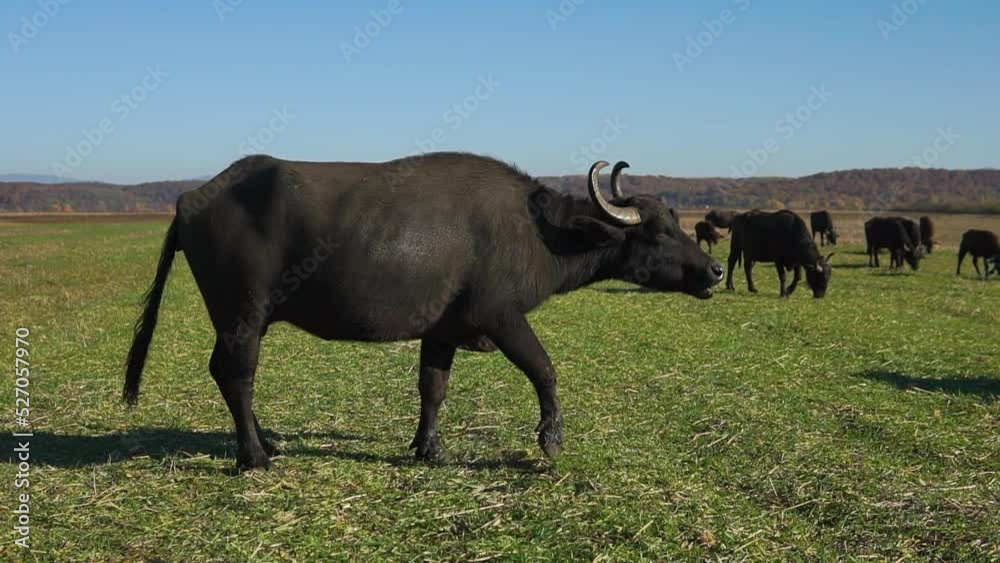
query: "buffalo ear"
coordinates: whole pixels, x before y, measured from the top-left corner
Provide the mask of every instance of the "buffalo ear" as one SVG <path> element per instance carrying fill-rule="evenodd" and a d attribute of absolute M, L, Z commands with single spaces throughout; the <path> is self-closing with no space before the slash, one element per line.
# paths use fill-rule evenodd
<path fill-rule="evenodd" d="M 590 241 L 597 246 L 609 246 L 619 244 L 623 242 L 625 238 L 625 231 L 620 228 L 591 217 L 581 216 L 572 219 L 570 224 L 571 228 L 580 233 Z"/>

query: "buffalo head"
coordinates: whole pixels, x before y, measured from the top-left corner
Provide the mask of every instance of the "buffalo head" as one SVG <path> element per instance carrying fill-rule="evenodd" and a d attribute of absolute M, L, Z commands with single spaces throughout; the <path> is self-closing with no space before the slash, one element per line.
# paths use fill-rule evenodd
<path fill-rule="evenodd" d="M 902 251 L 902 256 L 914 271 L 918 271 L 919 262 L 923 257 L 923 247 L 915 247 L 911 244 L 906 244 Z"/>
<path fill-rule="evenodd" d="M 615 276 L 659 291 L 678 291 L 703 299 L 711 298 L 711 288 L 723 279 L 724 270 L 721 264 L 702 251 L 682 229 L 666 205 L 656 198 L 644 195 L 625 197 L 620 186 L 620 172 L 629 165 L 621 161 L 615 166 L 611 181 L 612 192 L 615 196 L 612 202 L 605 200 L 598 187 L 598 172 L 609 164 L 599 160 L 590 169 L 588 184 L 590 198 L 599 211 L 599 218 L 577 217 L 577 226 L 592 233 L 596 231 L 607 244 L 616 244 L 621 250 Z"/>
<path fill-rule="evenodd" d="M 833 252 L 825 257 L 820 256 L 817 260 L 815 264 L 810 264 L 804 265 L 807 283 L 813 293 L 814 298 L 821 298 L 825 296 L 832 274 L 832 270 L 829 261 L 833 254 Z"/>

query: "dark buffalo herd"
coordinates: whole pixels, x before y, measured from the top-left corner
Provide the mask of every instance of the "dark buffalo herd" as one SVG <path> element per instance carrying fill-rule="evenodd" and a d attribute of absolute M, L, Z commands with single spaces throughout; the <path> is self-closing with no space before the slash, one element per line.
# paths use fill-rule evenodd
<path fill-rule="evenodd" d="M 869 267 L 879 267 L 879 255 L 882 249 L 888 250 L 890 255 L 890 268 L 894 269 L 902 267 L 904 260 L 913 270 L 917 270 L 922 252 L 919 236 L 915 223 L 911 220 L 898 217 L 875 217 L 865 222 L 864 229 L 869 263 Z"/>
<path fill-rule="evenodd" d="M 820 245 L 825 246 L 827 242 L 834 245 L 837 245 L 837 233 L 835 229 L 831 215 L 827 210 L 815 211 L 810 214 L 810 222 L 814 240 L 817 235 L 820 237 Z"/>
<path fill-rule="evenodd" d="M 919 219 L 919 232 L 924 249 L 927 254 L 933 253 L 935 228 L 934 224 L 931 218 L 927 216 L 921 216 Z"/>
<path fill-rule="evenodd" d="M 237 463 L 240 468 L 269 467 L 278 450 L 266 439 L 252 407 L 253 389 L 261 341 L 272 323 L 287 322 L 323 339 L 378 342 L 421 339 L 419 376 L 420 418 L 413 444 L 418 458 L 436 458 L 442 451 L 437 428 L 438 410 L 444 400 L 456 348 L 499 349 L 533 384 L 539 404 L 538 444 L 550 457 L 562 450 L 563 420 L 552 363 L 525 316 L 551 296 L 607 279 L 629 280 L 658 291 L 679 292 L 707 300 L 725 271 L 684 232 L 665 205 L 651 196 L 621 194 L 617 174 L 611 184 L 615 197 L 608 202 L 598 188 L 598 171 L 608 163 L 596 162 L 589 172 L 588 201 L 560 194 L 512 166 L 490 158 L 460 153 L 435 153 L 383 163 L 293 162 L 260 155 L 242 159 L 202 187 L 180 196 L 127 358 L 124 400 L 135 403 L 163 291 L 176 252 L 183 251 L 217 333 L 209 369 L 233 417 L 238 447 Z"/>
<path fill-rule="evenodd" d="M 1000 273 L 1000 243 L 996 234 L 985 230 L 969 230 L 963 233 L 958 253 L 958 260 L 956 275 L 960 275 L 962 262 L 967 254 L 971 254 L 973 258 L 973 265 L 978 275 L 983 278 L 983 274 L 979 268 L 978 261 L 981 257 L 984 263 L 985 277 L 988 279 L 992 272 Z"/>
<path fill-rule="evenodd" d="M 712 224 L 707 221 L 700 221 L 695 224 L 695 238 L 700 248 L 703 241 L 707 244 L 709 253 L 712 253 L 712 247 L 718 243 L 721 237 L 720 233 L 716 229 Z"/>
<path fill-rule="evenodd" d="M 803 220 L 793 212 L 785 210 L 770 213 L 755 210 L 734 216 L 732 224 L 731 248 L 728 263 L 727 289 L 734 290 L 732 275 L 737 262 L 742 259 L 749 292 L 757 293 L 752 276 L 752 269 L 756 262 L 774 263 L 779 279 L 781 297 L 788 297 L 794 292 L 801 278 L 802 270 L 805 270 L 806 280 L 815 298 L 822 298 L 826 293 L 831 277 L 830 256 L 822 257 Z M 793 270 L 793 282 L 786 288 L 786 270 Z"/>
<path fill-rule="evenodd" d="M 715 227 L 721 229 L 726 229 L 732 232 L 732 223 L 737 213 L 733 211 L 724 211 L 712 210 L 705 215 L 705 220 Z"/>

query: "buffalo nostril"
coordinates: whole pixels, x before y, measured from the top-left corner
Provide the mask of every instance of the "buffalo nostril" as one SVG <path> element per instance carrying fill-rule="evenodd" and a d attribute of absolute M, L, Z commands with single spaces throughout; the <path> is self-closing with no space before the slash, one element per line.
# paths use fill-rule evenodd
<path fill-rule="evenodd" d="M 710 267 L 712 274 L 717 278 L 715 279 L 721 280 L 724 274 L 724 269 L 722 265 L 718 262 L 714 262 Z"/>

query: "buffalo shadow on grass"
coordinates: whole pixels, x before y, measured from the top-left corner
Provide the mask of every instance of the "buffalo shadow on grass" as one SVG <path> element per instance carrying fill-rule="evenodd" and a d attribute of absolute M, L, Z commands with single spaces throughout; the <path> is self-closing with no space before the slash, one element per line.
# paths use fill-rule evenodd
<path fill-rule="evenodd" d="M 934 378 L 930 377 L 922 377 L 884 370 L 872 370 L 856 374 L 856 376 L 882 383 L 887 383 L 903 390 L 915 389 L 932 392 L 940 392 L 951 394 L 976 396 L 986 402 L 992 402 L 1000 399 L 1000 379 L 988 376 L 966 377 L 959 376 Z"/>
<path fill-rule="evenodd" d="M 192 457 L 205 455 L 215 458 L 233 458 L 235 453 L 235 434 L 230 432 L 199 431 L 180 428 L 154 427 L 142 427 L 125 432 L 102 434 L 61 434 L 36 430 L 31 437 L 17 438 L 13 440 L 31 441 L 30 455 L 32 463 L 64 467 L 75 467 L 113 463 L 139 457 L 146 457 L 157 460 L 173 457 Z M 333 431 L 278 435 L 265 431 L 269 439 L 282 438 L 289 440 L 310 439 L 363 440 L 361 436 Z M 15 454 L 7 456 L 7 463 L 16 463 Z"/>
<path fill-rule="evenodd" d="M 640 286 L 636 286 L 632 287 L 588 287 L 587 290 L 597 292 L 612 294 L 622 294 L 645 293 L 661 293 L 656 290 Z"/>
<path fill-rule="evenodd" d="M 104 434 L 59 434 L 46 431 L 34 431 L 32 436 L 12 439 L 30 442 L 30 463 L 65 468 L 74 468 L 115 463 L 143 457 L 158 461 L 173 458 L 208 456 L 212 458 L 233 461 L 236 453 L 235 434 L 231 432 L 199 431 L 180 428 L 142 427 L 125 432 Z M 288 433 L 274 433 L 264 430 L 269 439 L 273 440 L 286 457 L 330 457 L 365 463 L 386 464 L 394 466 L 418 465 L 425 462 L 416 461 L 412 453 L 388 456 L 334 447 L 333 442 L 371 441 L 360 435 L 335 431 Z M 457 459 L 443 462 L 477 470 L 505 468 L 531 473 L 544 472 L 543 464 L 529 459 L 522 455 L 500 452 L 495 459 Z M 14 465 L 18 463 L 15 443 L 7 451 L 6 463 Z M 302 440 L 317 440 L 325 442 L 323 446 L 301 445 Z"/>

